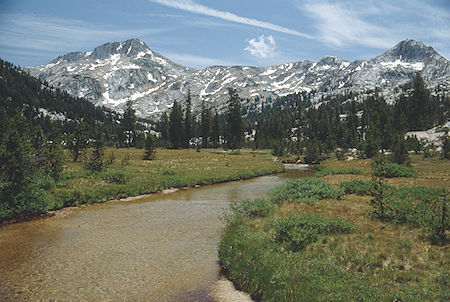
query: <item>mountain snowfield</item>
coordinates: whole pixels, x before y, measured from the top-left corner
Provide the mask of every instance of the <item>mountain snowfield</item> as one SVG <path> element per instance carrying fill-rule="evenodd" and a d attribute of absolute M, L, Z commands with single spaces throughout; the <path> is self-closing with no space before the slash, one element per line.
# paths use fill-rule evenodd
<path fill-rule="evenodd" d="M 264 67 L 236 66 L 212 66 L 199 70 L 182 66 L 153 51 L 143 42 L 138 39 L 132 39 L 124 42 L 107 43 L 96 48 L 90 52 L 75 52 L 60 56 L 46 65 L 27 69 L 31 74 L 65 90 L 73 96 L 84 97 L 97 105 L 101 105 L 120 112 L 128 101 L 132 101 L 138 115 L 144 117 L 153 117 L 170 108 L 174 100 L 184 101 L 190 88 L 194 110 L 199 108 L 202 101 L 221 111 L 228 101 L 228 88 L 236 88 L 241 98 L 256 102 L 269 97 L 273 98 L 303 91 L 316 91 L 315 98 L 318 102 L 323 96 L 352 91 L 361 93 L 378 87 L 388 100 L 393 97 L 395 88 L 410 82 L 416 72 L 420 72 L 430 87 L 439 84 L 450 87 L 450 71 L 449 62 L 432 48 L 419 41 L 411 40 L 404 40 L 389 50 L 370 60 L 345 61 L 337 57 L 326 56 L 316 63 L 308 60 Z"/>

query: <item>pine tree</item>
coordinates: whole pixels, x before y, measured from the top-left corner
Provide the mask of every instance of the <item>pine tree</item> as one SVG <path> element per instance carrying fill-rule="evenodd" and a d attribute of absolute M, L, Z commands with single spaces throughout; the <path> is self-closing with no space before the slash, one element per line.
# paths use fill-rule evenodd
<path fill-rule="evenodd" d="M 94 147 L 91 153 L 89 161 L 85 163 L 85 168 L 90 171 L 94 173 L 96 172 L 100 172 L 105 168 L 105 164 L 103 160 L 104 156 L 104 143 L 103 134 L 102 130 L 98 129 L 97 134 L 97 136 L 93 144 L 95 146 Z"/>
<path fill-rule="evenodd" d="M 211 131 L 211 114 L 210 109 L 206 107 L 204 100 L 202 103 L 201 120 L 201 135 L 203 139 L 202 142 L 202 147 L 204 148 L 208 148 L 209 146 L 210 137 Z"/>
<path fill-rule="evenodd" d="M 410 161 L 408 153 L 407 145 L 406 140 L 402 137 L 404 136 L 399 136 L 396 141 L 396 142 L 392 151 L 391 161 L 398 164 L 404 164 L 409 165 Z"/>
<path fill-rule="evenodd" d="M 121 121 L 123 144 L 128 147 L 134 147 L 136 144 L 136 118 L 135 111 L 132 107 L 133 103 L 129 100 L 126 104 L 126 108 L 124 112 L 123 117 Z"/>
<path fill-rule="evenodd" d="M 228 103 L 228 108 L 227 131 L 227 143 L 229 148 L 234 149 L 240 149 L 242 144 L 243 132 L 243 125 L 241 111 L 241 105 L 238 93 L 236 89 L 229 88 L 228 92 L 229 92 L 230 99 Z"/>
<path fill-rule="evenodd" d="M 374 209 L 374 215 L 379 218 L 383 219 L 385 218 L 386 204 L 388 198 L 387 193 L 388 188 L 384 181 L 386 175 L 385 164 L 385 157 L 383 152 L 379 153 L 377 152 L 376 156 L 373 157 L 372 166 L 372 179 L 374 194 L 374 198 L 370 202 Z"/>
<path fill-rule="evenodd" d="M 191 103 L 191 93 L 189 88 L 186 103 L 186 109 L 184 123 L 184 147 L 189 149 L 190 145 L 190 141 L 193 136 L 193 119 L 191 109 L 192 104 Z"/>
<path fill-rule="evenodd" d="M 220 124 L 219 117 L 217 111 L 216 111 L 213 118 L 212 122 L 211 133 L 211 139 L 212 147 L 214 148 L 218 148 L 219 144 L 220 136 Z"/>
<path fill-rule="evenodd" d="M 418 72 L 414 78 L 413 85 L 413 92 L 412 97 L 410 101 L 412 103 L 411 107 L 412 111 L 410 113 L 410 128 L 413 130 L 425 130 L 432 127 L 434 121 L 433 119 L 435 114 L 434 112 L 432 103 L 429 92 L 426 88 L 425 84 L 422 77 Z"/>
<path fill-rule="evenodd" d="M 168 147 L 169 137 L 170 137 L 169 132 L 169 120 L 168 116 L 166 112 L 164 112 L 161 117 L 158 127 L 158 130 L 160 133 L 161 134 L 160 139 L 162 142 L 162 146 L 167 147 Z"/>
<path fill-rule="evenodd" d="M 153 135 L 150 133 L 148 133 L 145 140 L 145 145 L 143 159 L 146 160 L 152 160 L 154 159 L 156 154 L 156 150 L 155 141 Z"/>
<path fill-rule="evenodd" d="M 14 187 L 22 187 L 26 182 L 32 178 L 38 169 L 38 164 L 36 160 L 36 153 L 31 143 L 30 130 L 26 120 L 18 111 L 13 116 L 9 117 L 4 109 L 0 107 L 0 183 L 5 183 Z"/>
<path fill-rule="evenodd" d="M 41 165 L 43 169 L 44 174 L 48 175 L 57 181 L 63 170 L 64 156 L 61 141 L 61 136 L 57 129 L 56 125 L 53 125 L 45 137 L 45 141 L 41 149 L 40 147 L 39 154 L 41 155 L 42 161 Z"/>
<path fill-rule="evenodd" d="M 304 162 L 310 164 L 317 164 L 321 162 L 321 156 L 319 147 L 317 141 L 309 141 L 306 147 L 304 159 Z"/>
<path fill-rule="evenodd" d="M 441 140 L 442 144 L 442 148 L 441 152 L 442 158 L 446 159 L 450 159 L 450 142 L 449 135 L 448 131 L 442 136 Z"/>
<path fill-rule="evenodd" d="M 67 140 L 66 142 L 72 156 L 73 162 L 77 162 L 78 158 L 82 155 L 87 146 L 87 131 L 85 123 L 81 119 L 73 121 L 73 127 L 71 133 L 67 135 Z"/>
<path fill-rule="evenodd" d="M 170 115 L 169 120 L 169 136 L 172 149 L 173 148 L 181 148 L 183 145 L 183 116 L 182 112 L 181 107 L 175 99 Z"/>

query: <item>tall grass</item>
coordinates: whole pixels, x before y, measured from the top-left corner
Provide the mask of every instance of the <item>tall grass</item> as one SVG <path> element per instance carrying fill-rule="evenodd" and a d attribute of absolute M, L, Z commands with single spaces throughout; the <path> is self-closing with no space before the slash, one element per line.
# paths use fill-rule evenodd
<path fill-rule="evenodd" d="M 275 202 L 280 201 L 313 203 L 320 199 L 327 198 L 342 198 L 344 195 L 344 191 L 336 188 L 332 186 L 324 180 L 313 178 L 301 178 L 303 179 L 289 180 L 281 185 L 276 187 L 268 192 L 270 199 Z"/>
<path fill-rule="evenodd" d="M 364 173 L 362 169 L 356 168 L 334 168 L 336 169 L 324 168 L 319 166 L 315 167 L 317 171 L 314 176 L 317 177 L 321 177 L 329 175 L 344 174 L 360 175 Z"/>

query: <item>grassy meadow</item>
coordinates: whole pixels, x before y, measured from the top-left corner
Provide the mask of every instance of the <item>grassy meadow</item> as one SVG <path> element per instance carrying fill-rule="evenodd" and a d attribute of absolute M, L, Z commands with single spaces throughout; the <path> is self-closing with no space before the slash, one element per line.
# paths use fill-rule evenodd
<path fill-rule="evenodd" d="M 155 160 L 143 160 L 143 150 L 131 148 L 106 148 L 104 154 L 104 160 L 107 164 L 105 171 L 93 173 L 85 169 L 86 158 L 90 153 L 89 149 L 78 162 L 74 163 L 67 154 L 62 175 L 56 183 L 52 180 L 47 178 L 39 179 L 38 187 L 45 191 L 39 198 L 39 205 L 33 205 L 33 212 L 43 213 L 59 208 L 99 202 L 157 192 L 164 189 L 200 185 L 211 184 L 228 181 L 246 179 L 257 176 L 284 171 L 283 165 L 273 162 L 269 152 L 253 152 L 249 150 L 242 150 L 238 152 L 225 152 L 221 150 L 202 149 L 200 153 L 192 149 L 169 150 L 165 149 L 157 149 Z M 0 221 L 20 216 L 0 208 Z M 22 213 L 26 212 L 26 208 Z"/>
<path fill-rule="evenodd" d="M 227 226 L 219 247 L 219 255 L 224 273 L 239 288 L 250 293 L 256 301 L 446 301 L 450 300 L 449 281 L 450 264 L 448 214 L 446 220 L 447 241 L 436 243 L 430 239 L 430 230 L 427 225 L 431 219 L 440 220 L 426 207 L 431 200 L 438 198 L 444 189 L 450 190 L 450 161 L 412 156 L 412 166 L 417 172 L 417 177 L 388 178 L 384 180 L 395 190 L 391 196 L 397 203 L 391 202 L 393 216 L 382 219 L 373 216 L 372 197 L 368 193 L 371 188 L 365 188 L 371 179 L 370 160 L 339 161 L 333 158 L 320 165 L 335 173 L 325 173 L 320 177 L 305 179 L 282 185 L 270 191 L 266 201 L 247 202 L 234 206 L 225 218 Z M 360 187 L 359 194 L 348 194 L 339 184 L 352 180 L 364 180 L 356 183 L 354 187 Z M 344 169 L 353 174 L 340 174 Z M 406 201 L 414 205 L 405 207 Z M 425 186 L 437 189 L 420 188 Z"/>

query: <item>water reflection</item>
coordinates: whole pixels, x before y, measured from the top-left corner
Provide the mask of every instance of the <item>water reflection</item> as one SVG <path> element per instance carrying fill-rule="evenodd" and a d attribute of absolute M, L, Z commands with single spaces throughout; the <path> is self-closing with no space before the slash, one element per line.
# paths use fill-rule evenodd
<path fill-rule="evenodd" d="M 252 180 L 220 184 L 193 189 L 183 190 L 168 194 L 158 194 L 134 201 L 99 204 L 75 210 L 66 217 L 55 217 L 0 227 L 0 296 L 2 301 L 44 300 L 87 301 L 98 300 L 209 301 L 207 294 L 209 286 L 218 279 L 217 246 L 223 224 L 218 218 L 231 202 L 264 196 L 267 190 L 289 178 L 306 177 L 311 171 L 290 168 L 282 175 L 260 177 Z"/>

